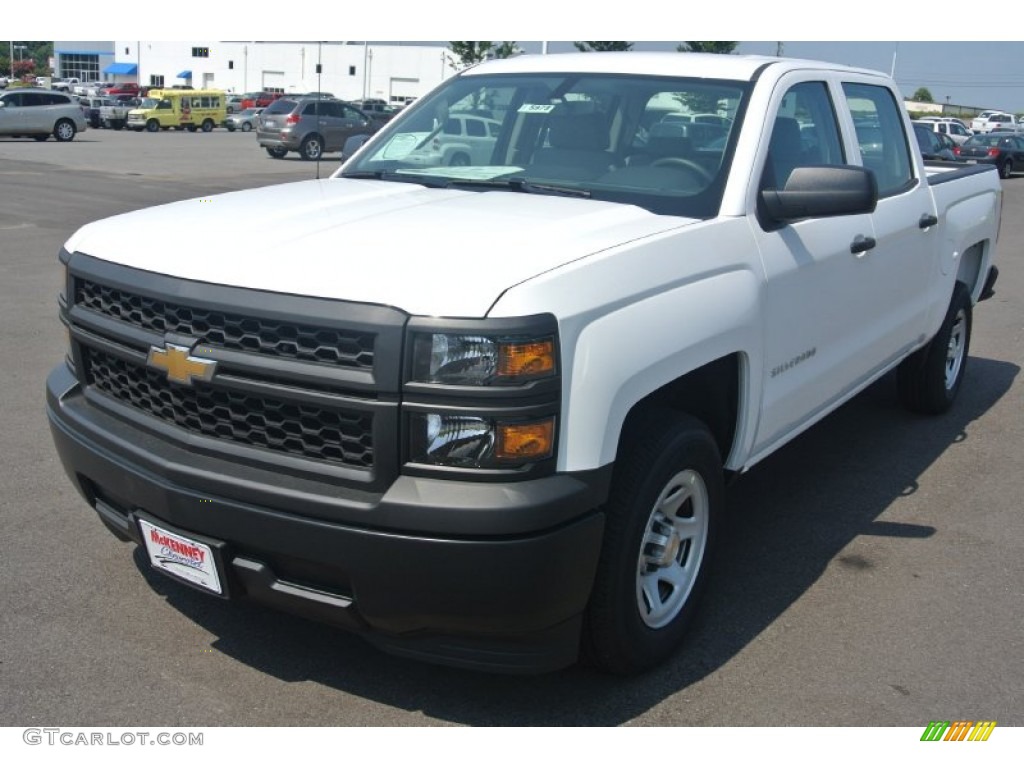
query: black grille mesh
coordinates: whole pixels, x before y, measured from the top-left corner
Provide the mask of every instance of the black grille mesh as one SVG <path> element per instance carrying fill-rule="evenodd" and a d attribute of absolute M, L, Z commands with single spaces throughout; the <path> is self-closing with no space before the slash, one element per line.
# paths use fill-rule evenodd
<path fill-rule="evenodd" d="M 77 285 L 76 303 L 85 308 L 145 330 L 160 333 L 178 333 L 197 339 L 201 344 L 310 362 L 338 365 L 360 370 L 372 370 L 374 362 L 374 334 L 310 326 L 289 322 L 284 322 L 177 304 L 143 296 L 87 280 L 80 280 Z"/>
<path fill-rule="evenodd" d="M 169 383 L 164 375 L 94 349 L 86 351 L 91 384 L 99 390 L 127 405 L 195 433 L 356 468 L 370 468 L 373 464 L 372 433 L 372 416 L 363 413 L 288 402 L 272 398 L 222 390 L 206 386 L 189 387 Z"/>

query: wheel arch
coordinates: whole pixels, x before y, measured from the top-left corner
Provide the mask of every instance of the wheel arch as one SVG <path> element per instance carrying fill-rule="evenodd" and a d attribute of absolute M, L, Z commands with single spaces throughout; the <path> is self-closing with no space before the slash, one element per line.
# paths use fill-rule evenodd
<path fill-rule="evenodd" d="M 756 427 L 757 404 L 754 400 L 762 367 L 759 350 L 760 327 L 756 320 L 760 298 L 756 276 L 746 271 L 730 271 L 662 293 L 592 320 L 577 336 L 571 326 L 563 338 L 563 354 L 568 353 L 563 390 L 563 422 L 558 466 L 567 470 L 591 469 L 615 462 L 625 421 L 650 406 L 668 407 L 703 421 L 713 433 L 726 468 L 741 468 Z"/>

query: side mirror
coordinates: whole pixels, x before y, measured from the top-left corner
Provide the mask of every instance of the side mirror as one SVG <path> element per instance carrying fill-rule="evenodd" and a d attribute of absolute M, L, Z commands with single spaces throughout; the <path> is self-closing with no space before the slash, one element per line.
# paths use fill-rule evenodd
<path fill-rule="evenodd" d="M 808 218 L 818 218 L 869 213 L 874 212 L 878 198 L 877 182 L 873 171 L 857 166 L 817 166 L 799 167 L 793 170 L 783 190 L 765 190 L 760 193 L 760 199 L 764 213 L 775 222 L 782 223 Z"/>
<path fill-rule="evenodd" d="M 345 142 L 342 149 L 342 162 L 346 161 L 362 147 L 370 137 L 364 134 L 350 136 Z"/>

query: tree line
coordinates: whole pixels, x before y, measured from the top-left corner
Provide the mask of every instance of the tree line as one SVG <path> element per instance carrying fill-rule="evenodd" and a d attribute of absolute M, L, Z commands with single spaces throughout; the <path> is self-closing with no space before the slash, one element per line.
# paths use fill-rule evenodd
<path fill-rule="evenodd" d="M 515 41 L 504 41 L 499 43 L 492 41 L 449 41 L 449 47 L 452 53 L 449 57 L 449 65 L 454 69 L 462 69 L 489 58 L 507 58 L 522 51 Z M 708 41 L 702 42 L 693 41 L 680 43 L 676 48 L 677 52 L 732 54 L 739 42 Z M 603 51 L 631 51 L 634 43 L 625 41 L 574 41 L 574 45 L 580 52 Z"/>

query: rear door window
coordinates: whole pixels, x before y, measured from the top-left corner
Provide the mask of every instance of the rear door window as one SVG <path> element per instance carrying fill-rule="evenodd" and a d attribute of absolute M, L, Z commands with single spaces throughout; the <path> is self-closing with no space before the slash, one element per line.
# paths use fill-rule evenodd
<path fill-rule="evenodd" d="M 886 87 L 861 83 L 843 83 L 843 90 L 854 121 L 864 167 L 874 171 L 877 180 L 880 198 L 897 194 L 910 188 L 914 184 L 913 166 L 900 112 L 892 92 Z"/>

